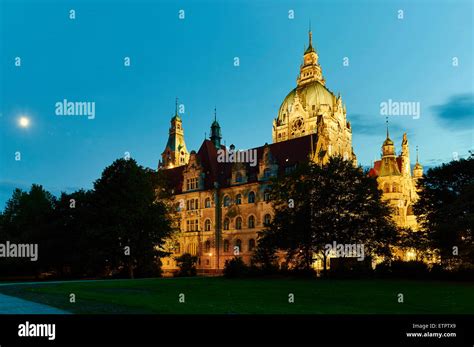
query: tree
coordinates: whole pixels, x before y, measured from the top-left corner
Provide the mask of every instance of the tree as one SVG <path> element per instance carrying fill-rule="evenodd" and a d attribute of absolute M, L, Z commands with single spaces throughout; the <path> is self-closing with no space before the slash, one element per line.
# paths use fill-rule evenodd
<path fill-rule="evenodd" d="M 195 276 L 197 271 L 196 270 L 196 265 L 198 258 L 197 256 L 194 256 L 189 253 L 185 253 L 180 256 L 174 258 L 179 268 L 178 274 L 177 272 L 176 276 L 181 277 Z"/>
<path fill-rule="evenodd" d="M 93 245 L 95 240 L 92 234 L 88 232 L 93 223 L 91 219 L 93 215 L 92 199 L 93 191 L 80 190 L 69 194 L 63 192 L 57 200 L 55 204 L 53 220 L 54 238 L 51 242 L 53 243 L 56 250 L 53 257 L 52 262 L 57 269 L 59 276 L 68 275 L 68 276 L 79 277 L 86 275 L 96 275 L 95 264 L 89 260 L 94 259 L 94 255 L 89 251 L 94 249 Z"/>
<path fill-rule="evenodd" d="M 399 228 L 397 246 L 401 249 L 407 251 L 415 251 L 415 261 L 421 261 L 432 255 L 429 245 L 429 238 L 427 233 L 423 230 L 413 230 L 410 228 Z"/>
<path fill-rule="evenodd" d="M 157 199 L 154 172 L 137 165 L 135 160 L 118 159 L 103 171 L 102 175 L 94 184 L 94 190 L 92 198 L 93 217 L 90 232 L 94 236 L 93 253 L 95 260 L 111 273 L 119 272 L 123 269 L 128 269 L 128 274 L 132 279 L 135 275 L 136 270 L 141 277 L 156 274 L 159 257 L 164 255 L 161 250 L 166 238 L 171 234 L 172 229 L 167 207 L 163 202 Z"/>
<path fill-rule="evenodd" d="M 474 213 L 473 209 L 474 193 L 474 156 L 472 152 L 469 158 L 451 162 L 428 170 L 427 174 L 419 180 L 418 186 L 420 190 L 418 201 L 414 204 L 414 211 L 421 225 L 421 229 L 427 233 L 431 247 L 437 250 L 441 258 L 442 266 L 447 267 L 463 264 L 472 264 L 474 258 L 473 229 Z"/>
<path fill-rule="evenodd" d="M 334 242 L 341 244 L 363 244 L 365 253 L 371 255 L 390 256 L 390 245 L 395 242 L 397 230 L 390 216 L 391 211 L 387 204 L 381 200 L 382 193 L 378 188 L 375 178 L 371 178 L 360 168 L 354 167 L 352 163 L 339 157 L 332 157 L 324 167 L 311 162 L 301 164 L 290 174 L 278 177 L 272 184 L 271 195 L 275 216 L 271 224 L 262 233 L 259 244 L 270 244 L 286 252 L 287 261 L 297 268 L 310 269 L 316 254 L 322 255 L 325 272 L 326 272 L 326 259 L 325 246 Z"/>
<path fill-rule="evenodd" d="M 250 271 L 249 267 L 245 264 L 241 257 L 235 257 L 233 258 L 225 261 L 225 264 L 223 272 L 225 278 L 236 278 L 248 276 Z"/>
<path fill-rule="evenodd" d="M 52 266 L 51 261 L 52 254 L 56 251 L 50 241 L 54 232 L 50 225 L 53 217 L 55 198 L 40 185 L 33 184 L 28 192 L 24 192 L 17 188 L 7 203 L 1 218 L 1 227 L 0 242 L 9 241 L 13 243 L 38 244 L 38 260 L 33 262 L 28 259 L 17 258 L 8 260 L 11 265 L 16 267 L 16 274 L 32 274 L 39 275 L 40 272 L 50 270 Z"/>
<path fill-rule="evenodd" d="M 275 233 L 269 228 L 263 231 L 258 232 L 258 246 L 253 252 L 251 261 L 253 265 L 259 267 L 264 273 L 268 272 L 272 272 L 278 269 L 278 264 L 277 247 L 278 241 L 274 238 L 279 236 Z"/>

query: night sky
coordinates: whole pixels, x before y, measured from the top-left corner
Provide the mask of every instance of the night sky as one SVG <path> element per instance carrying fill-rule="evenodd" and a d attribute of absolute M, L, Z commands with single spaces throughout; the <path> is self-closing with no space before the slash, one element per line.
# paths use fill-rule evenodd
<path fill-rule="evenodd" d="M 186 109 L 182 116 L 188 150 L 198 149 L 213 120 L 215 106 L 225 142 L 242 149 L 258 146 L 271 142 L 272 123 L 284 98 L 295 86 L 311 19 L 313 39 L 328 88 L 335 94 L 341 93 L 353 131 L 353 145 L 360 164 L 366 166 L 380 157 L 380 148 L 385 136 L 385 117 L 380 114 L 380 103 L 388 100 L 420 102 L 421 115 L 417 120 L 410 116 L 393 116 L 389 118 L 391 136 L 400 152 L 402 132 L 407 132 L 414 164 L 415 147 L 419 146 L 420 163 L 428 167 L 452 160 L 453 156 L 466 157 L 473 146 L 474 93 L 473 76 L 473 1 L 120 1 L 0 1 L 0 210 L 16 186 L 27 190 L 32 183 L 42 184 L 53 193 L 91 187 L 105 167 L 128 151 L 143 166 L 155 168 L 167 141 L 169 122 L 174 112 L 176 96 Z M 55 115 L 55 104 L 64 100 L 95 102 L 95 118 Z M 130 57 L 132 66 L 124 67 L 124 57 Z M 21 57 L 21 66 L 15 66 L 15 57 Z M 343 57 L 349 57 L 349 66 L 343 66 Z M 75 10 L 76 19 L 69 18 L 71 8 Z M 234 57 L 240 58 L 240 66 L 234 66 Z M 185 19 L 179 19 L 179 10 L 184 10 Z M 15 160 L 15 152 L 21 152 L 21 160 Z M 289 10 L 294 10 L 295 18 L 289 19 Z M 397 19 L 401 8 L 404 19 Z M 30 123 L 19 123 L 22 116 Z"/>

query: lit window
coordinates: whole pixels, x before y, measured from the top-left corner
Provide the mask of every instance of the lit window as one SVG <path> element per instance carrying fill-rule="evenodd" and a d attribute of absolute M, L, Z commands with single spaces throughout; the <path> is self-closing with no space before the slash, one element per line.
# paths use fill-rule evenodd
<path fill-rule="evenodd" d="M 235 243 L 235 245 L 238 249 L 239 252 L 243 251 L 242 250 L 242 241 L 239 239 L 237 239 Z"/>
<path fill-rule="evenodd" d="M 196 177 L 194 178 L 188 179 L 186 180 L 187 186 L 187 190 L 191 190 L 199 188 L 198 187 L 198 178 Z"/>
<path fill-rule="evenodd" d="M 210 198 L 206 198 L 205 201 L 205 208 L 210 208 L 211 206 L 211 200 Z"/>
<path fill-rule="evenodd" d="M 210 231 L 211 229 L 211 222 L 208 218 L 205 222 L 205 231 Z"/>
<path fill-rule="evenodd" d="M 241 228 L 242 230 L 242 219 L 241 217 L 237 217 L 236 220 L 236 229 L 240 230 Z"/>
<path fill-rule="evenodd" d="M 255 217 L 251 215 L 250 217 L 249 215 L 248 222 L 248 228 L 255 228 Z"/>
<path fill-rule="evenodd" d="M 223 249 L 224 252 L 228 252 L 229 250 L 229 242 L 228 240 L 224 240 Z"/>
<path fill-rule="evenodd" d="M 224 230 L 229 230 L 229 227 L 230 223 L 229 218 L 225 218 L 224 221 L 223 226 Z"/>

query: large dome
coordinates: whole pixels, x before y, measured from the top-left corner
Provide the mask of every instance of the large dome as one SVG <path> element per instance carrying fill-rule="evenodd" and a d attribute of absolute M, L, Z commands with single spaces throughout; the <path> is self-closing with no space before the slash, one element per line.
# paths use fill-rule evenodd
<path fill-rule="evenodd" d="M 328 105 L 332 110 L 335 99 L 335 95 L 318 81 L 313 81 L 302 86 L 293 89 L 285 98 L 280 107 L 277 120 L 277 124 L 282 124 L 286 118 L 288 113 L 292 108 L 295 101 L 295 96 L 298 91 L 299 102 L 306 108 L 306 112 L 312 110 L 314 105 L 314 110 L 318 110 L 320 105 Z"/>

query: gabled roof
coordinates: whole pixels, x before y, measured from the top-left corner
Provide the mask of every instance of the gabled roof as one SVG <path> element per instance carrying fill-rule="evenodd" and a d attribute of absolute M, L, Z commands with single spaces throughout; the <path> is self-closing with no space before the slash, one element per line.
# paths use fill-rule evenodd
<path fill-rule="evenodd" d="M 259 171 L 259 165 L 263 160 L 264 148 L 268 148 L 274 161 L 278 166 L 278 173 L 284 173 L 286 168 L 293 166 L 300 162 L 307 161 L 311 152 L 311 145 L 315 151 L 317 139 L 317 134 L 313 134 L 286 141 L 266 145 L 254 148 L 257 152 L 257 166 L 251 166 L 249 162 L 243 164 L 246 170 L 247 176 L 247 182 L 256 182 Z M 218 182 L 220 187 L 227 187 L 231 185 L 232 170 L 234 163 L 220 163 L 217 161 L 218 153 L 216 148 L 210 140 L 205 140 L 196 154 L 197 159 L 203 167 L 204 179 L 204 190 L 213 189 L 214 182 Z M 168 177 L 176 195 L 182 192 L 183 178 L 183 173 L 187 165 L 181 166 L 169 169 L 164 169 L 164 174 Z M 220 148 L 227 151 L 224 145 Z"/>

